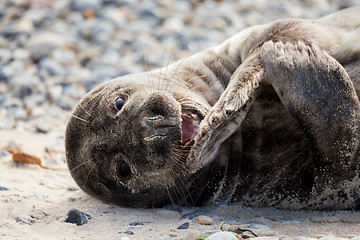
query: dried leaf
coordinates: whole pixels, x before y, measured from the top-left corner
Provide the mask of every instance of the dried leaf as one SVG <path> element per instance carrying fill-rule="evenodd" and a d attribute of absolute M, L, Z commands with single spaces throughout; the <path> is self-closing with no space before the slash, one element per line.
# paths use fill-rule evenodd
<path fill-rule="evenodd" d="M 15 162 L 19 163 L 34 164 L 41 166 L 41 159 L 35 156 L 22 152 L 16 152 L 12 154 L 12 160 Z"/>

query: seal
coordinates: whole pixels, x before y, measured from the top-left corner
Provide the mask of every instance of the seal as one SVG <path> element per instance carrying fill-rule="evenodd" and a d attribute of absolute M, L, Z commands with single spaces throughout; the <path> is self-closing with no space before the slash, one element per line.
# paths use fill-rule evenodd
<path fill-rule="evenodd" d="M 121 205 L 135 207 L 160 207 L 170 203 L 184 205 L 214 204 L 237 201 L 249 206 L 267 206 L 291 209 L 355 209 L 360 207 L 359 154 L 360 146 L 360 28 L 359 7 L 344 10 L 316 20 L 296 19 L 279 20 L 265 25 L 255 26 L 245 29 L 219 45 L 195 54 L 162 68 L 153 71 L 120 77 L 104 83 L 88 93 L 75 108 L 67 126 L 65 139 L 67 163 L 73 178 L 84 191 L 98 198 Z"/>

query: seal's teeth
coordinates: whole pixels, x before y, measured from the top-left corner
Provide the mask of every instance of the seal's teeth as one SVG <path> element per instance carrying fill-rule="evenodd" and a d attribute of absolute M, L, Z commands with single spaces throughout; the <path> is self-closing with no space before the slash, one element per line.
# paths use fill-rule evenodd
<path fill-rule="evenodd" d="M 198 121 L 199 119 L 198 115 L 196 114 L 192 114 L 190 115 L 194 120 Z"/>

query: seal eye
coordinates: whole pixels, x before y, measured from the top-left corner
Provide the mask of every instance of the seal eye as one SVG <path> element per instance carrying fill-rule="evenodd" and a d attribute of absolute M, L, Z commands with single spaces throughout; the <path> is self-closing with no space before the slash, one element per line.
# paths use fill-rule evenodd
<path fill-rule="evenodd" d="M 117 172 L 118 176 L 124 179 L 129 179 L 131 175 L 131 169 L 129 165 L 124 161 L 120 161 L 118 165 L 118 167 Z"/>
<path fill-rule="evenodd" d="M 117 111 L 120 111 L 125 103 L 125 98 L 121 96 L 117 98 L 116 97 L 115 103 L 115 107 Z"/>

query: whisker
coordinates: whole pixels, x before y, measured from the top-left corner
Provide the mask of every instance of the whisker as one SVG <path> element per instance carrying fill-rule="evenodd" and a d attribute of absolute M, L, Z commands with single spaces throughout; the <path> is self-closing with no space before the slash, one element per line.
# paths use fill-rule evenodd
<path fill-rule="evenodd" d="M 161 91 L 164 91 L 165 92 L 164 88 L 165 86 L 165 82 L 167 81 L 165 81 L 167 76 L 168 68 L 170 64 L 171 59 L 173 55 L 174 49 L 174 44 L 171 49 L 170 56 L 169 56 L 165 71 L 164 77 L 163 79 L 163 83 L 161 87 Z"/>
<path fill-rule="evenodd" d="M 165 91 L 166 91 L 172 81 L 175 76 L 175 75 L 178 71 L 181 65 L 192 56 L 196 53 L 192 53 L 190 54 L 186 57 L 181 60 L 174 70 L 170 77 L 170 79 L 165 89 Z"/>
<path fill-rule="evenodd" d="M 166 44 L 165 47 L 162 57 L 160 65 L 159 73 L 158 84 L 158 92 L 160 92 L 160 91 L 159 87 L 160 89 L 162 74 L 163 62 L 167 48 L 169 41 L 169 39 L 168 39 Z M 165 81 L 165 78 L 164 79 Z"/>
<path fill-rule="evenodd" d="M 144 62 L 145 64 L 145 70 L 148 76 L 148 80 L 150 87 L 150 93 L 152 93 L 154 88 L 153 87 L 153 83 L 152 76 L 150 72 L 150 70 L 147 59 L 145 54 L 144 45 L 143 47 Z"/>
<path fill-rule="evenodd" d="M 91 159 L 87 161 L 82 163 L 70 170 L 70 174 L 71 173 L 75 170 L 84 165 L 94 160 L 92 159 L 94 158 Z"/>
<path fill-rule="evenodd" d="M 182 218 L 183 216 L 180 210 L 175 204 L 172 198 L 169 190 L 167 186 L 166 185 L 166 190 L 170 199 L 172 204 L 177 211 L 181 216 Z"/>
<path fill-rule="evenodd" d="M 92 172 L 95 167 L 99 162 L 101 160 L 99 160 L 95 163 L 94 164 L 89 171 L 85 180 L 84 184 L 86 185 L 86 184 L 91 172 Z"/>
<path fill-rule="evenodd" d="M 80 103 L 79 106 L 91 117 L 92 117 L 90 113 L 86 110 L 85 109 Z"/>
<path fill-rule="evenodd" d="M 206 78 L 208 76 L 206 75 L 199 75 L 201 76 L 197 76 L 190 79 L 186 79 L 185 81 L 186 83 L 190 83 L 192 81 L 196 79 Z"/>
<path fill-rule="evenodd" d="M 73 114 L 68 112 L 69 111 L 64 110 L 60 108 L 60 110 L 66 113 L 67 114 L 68 114 L 77 119 L 87 123 L 90 124 L 92 123 L 88 121 Z"/>

